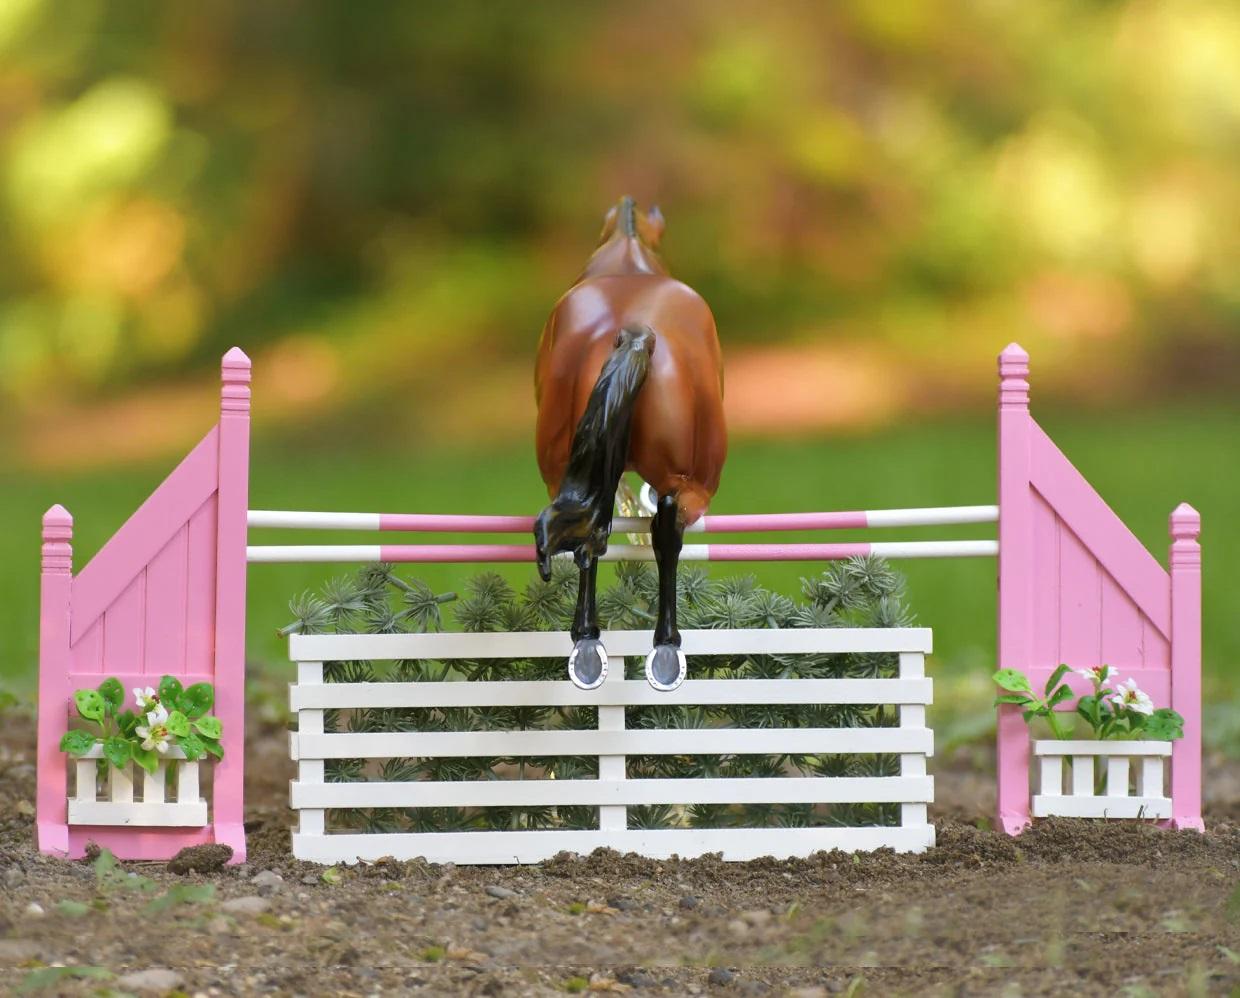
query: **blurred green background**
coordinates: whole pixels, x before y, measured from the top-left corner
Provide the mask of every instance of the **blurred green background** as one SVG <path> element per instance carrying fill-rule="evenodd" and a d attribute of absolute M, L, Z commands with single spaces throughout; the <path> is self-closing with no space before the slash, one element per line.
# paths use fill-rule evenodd
<path fill-rule="evenodd" d="M 882 507 L 994 501 L 993 357 L 1011 339 L 1031 350 L 1036 416 L 1160 560 L 1165 560 L 1167 512 L 1183 498 L 1203 511 L 1207 582 L 1205 655 L 1211 699 L 1222 703 L 1240 686 L 1240 590 L 1227 574 L 1240 550 L 1234 494 L 1240 475 L 1240 8 L 1225 0 L 840 2 L 396 3 L 4 0 L 0 7 L 0 505 L 4 518 L 0 680 L 26 692 L 35 678 L 38 514 L 60 500 L 76 515 L 79 567 L 214 420 L 219 354 L 238 343 L 255 359 L 253 507 L 534 512 L 544 497 L 532 455 L 532 354 L 543 319 L 590 253 L 604 209 L 624 192 L 664 209 L 668 264 L 712 303 L 725 347 L 732 451 L 715 511 Z M 982 704 L 994 650 L 994 563 L 964 561 L 907 565 L 914 610 L 934 628 L 947 697 Z M 331 567 L 252 568 L 250 655 L 280 673 L 287 598 L 331 574 Z M 771 566 L 759 574 L 787 590 L 814 566 Z M 425 573 L 437 585 L 458 587 L 465 572 L 441 567 Z M 984 536 L 967 528 L 892 536 Z"/>

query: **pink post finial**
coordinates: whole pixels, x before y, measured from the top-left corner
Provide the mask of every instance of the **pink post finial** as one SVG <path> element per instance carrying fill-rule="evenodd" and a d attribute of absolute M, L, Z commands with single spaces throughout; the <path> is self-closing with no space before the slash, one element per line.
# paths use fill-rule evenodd
<path fill-rule="evenodd" d="M 1197 510 L 1187 503 L 1180 503 L 1169 516 L 1169 531 L 1173 541 L 1183 541 L 1196 542 L 1199 536 L 1201 527 L 1201 517 Z M 1172 562 L 1176 561 L 1175 555 L 1178 545 L 1172 545 Z M 1198 553 L 1197 562 L 1200 561 L 1200 546 L 1194 543 L 1190 546 L 1196 548 Z M 1187 550 L 1190 545 L 1186 545 L 1180 550 Z"/>
<path fill-rule="evenodd" d="M 42 520 L 42 569 L 45 574 L 72 574 L 72 536 L 73 518 L 62 505 L 56 504 L 47 511 Z"/>
<path fill-rule="evenodd" d="M 999 400 L 1001 408 L 1029 408 L 1029 355 L 1018 343 L 1011 343 L 999 354 L 998 365 L 1000 379 Z"/>
<path fill-rule="evenodd" d="M 221 412 L 249 412 L 250 406 L 251 360 L 239 347 L 233 347 L 224 356 L 221 363 Z"/>

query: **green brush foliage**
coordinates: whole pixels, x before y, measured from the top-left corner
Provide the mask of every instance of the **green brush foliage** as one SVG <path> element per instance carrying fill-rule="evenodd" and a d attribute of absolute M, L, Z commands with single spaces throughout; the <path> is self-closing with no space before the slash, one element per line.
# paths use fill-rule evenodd
<path fill-rule="evenodd" d="M 437 631 L 444 628 L 443 607 L 450 605 L 454 624 L 463 631 L 568 630 L 576 601 L 577 571 L 570 563 L 556 562 L 550 581 L 532 580 L 519 593 L 492 571 L 474 575 L 462 600 L 454 593 L 437 594 L 420 580 L 399 578 L 390 565 L 367 566 L 353 577 L 334 578 L 317 593 L 305 593 L 289 604 L 295 618 L 281 633 L 384 633 Z M 681 628 L 905 627 L 914 621 L 903 601 L 904 579 L 880 558 L 854 558 L 803 580 L 800 600 L 761 588 L 752 576 L 711 579 L 700 566 L 680 567 L 678 613 Z M 597 726 L 597 710 L 578 706 L 326 710 L 323 723 L 327 732 L 589 729 Z M 736 705 L 699 707 L 656 706 L 626 708 L 626 726 L 633 728 L 694 728 L 885 727 L 899 724 L 895 708 L 876 705 Z M 701 805 L 682 807 L 671 804 L 628 809 L 630 828 L 791 827 L 898 824 L 899 805 Z M 898 757 L 873 755 L 629 756 L 626 765 L 629 778 L 832 776 L 898 776 Z M 326 769 L 330 781 L 485 780 L 499 778 L 596 779 L 597 757 L 517 758 L 481 757 L 458 759 L 329 760 Z M 331 828 L 370 831 L 428 831 L 597 827 L 596 807 L 549 808 L 449 808 L 330 810 Z M 557 658 L 324 663 L 325 682 L 512 680 L 564 679 L 565 662 Z M 736 655 L 689 657 L 691 678 L 860 678 L 897 676 L 896 654 Z M 620 563 L 614 584 L 599 594 L 598 609 L 604 628 L 649 629 L 657 611 L 657 575 L 647 563 Z M 643 678 L 643 659 L 632 656 L 625 661 L 626 678 Z"/>

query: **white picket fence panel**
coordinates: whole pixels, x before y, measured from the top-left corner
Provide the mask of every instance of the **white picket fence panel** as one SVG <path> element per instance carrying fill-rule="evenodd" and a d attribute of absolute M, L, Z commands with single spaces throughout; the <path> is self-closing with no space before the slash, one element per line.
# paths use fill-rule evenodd
<path fill-rule="evenodd" d="M 199 827 L 208 824 L 208 804 L 199 794 L 200 760 L 188 761 L 179 747 L 171 746 L 152 774 L 132 762 L 122 770 L 108 763 L 106 785 L 101 792 L 98 786 L 97 760 L 102 759 L 102 747 L 97 744 L 75 762 L 75 793 L 68 801 L 67 824 L 72 825 L 150 827 Z M 168 761 L 177 760 L 175 798 L 168 798 Z M 140 788 L 141 800 L 135 799 L 135 788 Z"/>
<path fill-rule="evenodd" d="M 1161 819 L 1171 817 L 1171 799 L 1164 793 L 1165 760 L 1172 755 L 1171 742 L 1153 741 L 1038 740 L 1033 750 L 1040 763 L 1040 793 L 1033 795 L 1032 812 L 1034 817 L 1136 818 Z M 1069 772 L 1069 793 L 1064 792 L 1065 767 Z M 1100 768 L 1105 760 L 1105 772 Z"/>
<path fill-rule="evenodd" d="M 290 685 L 290 706 L 299 720 L 289 746 L 299 772 L 290 789 L 290 805 L 300 816 L 292 841 L 295 858 L 325 863 L 348 863 L 385 857 L 474 864 L 536 863 L 565 850 L 586 854 L 599 846 L 661 858 L 720 852 L 726 860 L 802 856 L 824 849 L 921 851 L 935 844 L 934 829 L 926 817 L 934 786 L 925 762 L 933 753 L 933 733 L 925 724 L 925 706 L 932 702 L 932 681 L 924 675 L 924 657 L 931 649 L 930 629 L 691 630 L 682 633 L 686 655 L 885 652 L 899 654 L 899 679 L 690 679 L 669 694 L 655 691 L 643 680 L 625 680 L 616 668 L 598 690 L 582 691 L 567 681 L 323 683 L 323 662 L 397 659 L 566 658 L 573 642 L 565 632 L 291 636 L 290 656 L 297 664 L 297 682 Z M 628 829 L 627 807 L 651 804 L 861 803 L 901 803 L 900 826 L 827 828 Z M 879 704 L 898 706 L 900 727 L 843 729 L 625 729 L 626 706 L 727 704 Z M 460 732 L 324 733 L 324 709 L 463 707 L 597 706 L 597 729 Z M 324 814 L 328 808 L 503 807 L 598 806 L 598 829 L 377 833 L 328 833 Z M 325 760 L 341 758 L 427 758 L 482 755 L 519 756 L 595 755 L 599 758 L 598 778 L 439 782 L 325 781 Z M 626 779 L 628 755 L 893 753 L 900 755 L 900 776 L 661 779 Z M 652 643 L 650 631 L 604 631 L 603 642 L 612 657 L 645 655 Z"/>

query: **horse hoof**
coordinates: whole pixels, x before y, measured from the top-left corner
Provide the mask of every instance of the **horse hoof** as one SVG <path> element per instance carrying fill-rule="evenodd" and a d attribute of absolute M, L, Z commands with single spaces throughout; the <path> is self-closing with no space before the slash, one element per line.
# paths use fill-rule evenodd
<path fill-rule="evenodd" d="M 570 681 L 578 688 L 584 690 L 594 690 L 603 683 L 608 674 L 608 656 L 602 642 L 597 639 L 583 638 L 576 642 L 568 660 L 568 673 Z"/>
<path fill-rule="evenodd" d="M 669 692 L 679 687 L 683 682 L 687 673 L 687 662 L 684 653 L 676 646 L 669 644 L 662 644 L 654 647 L 646 658 L 645 671 L 647 680 L 654 689 L 663 692 Z"/>

